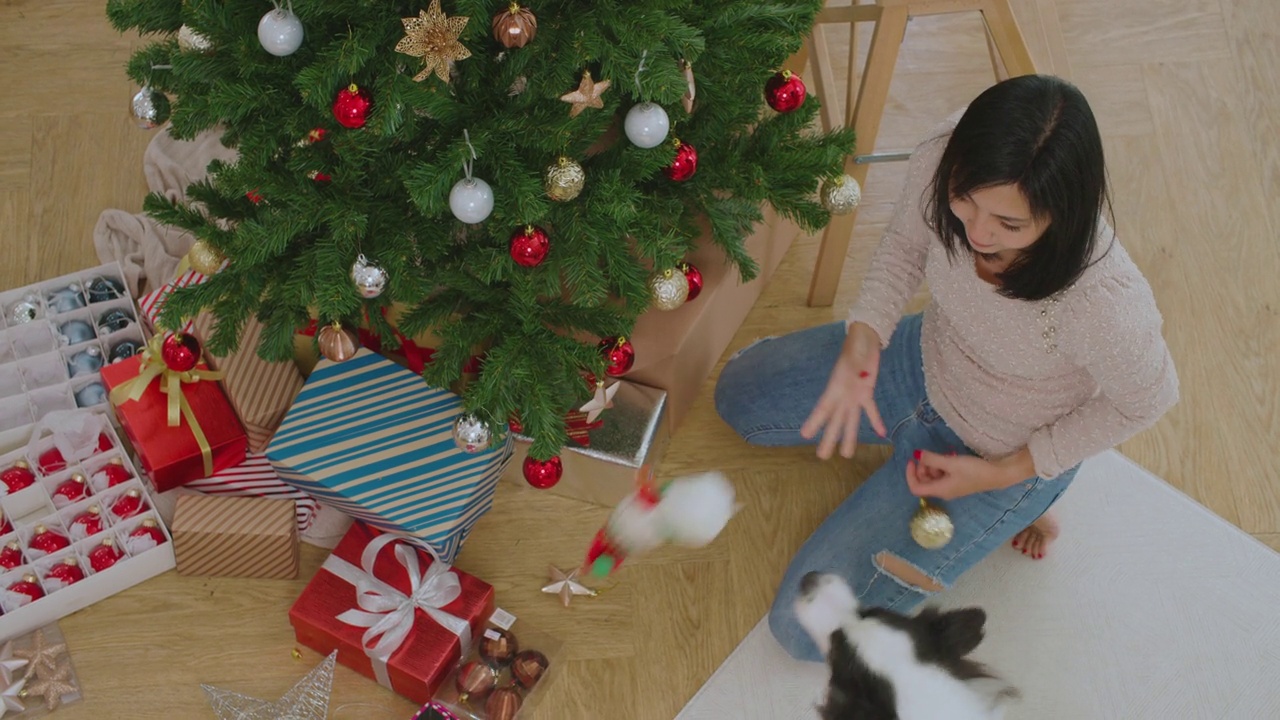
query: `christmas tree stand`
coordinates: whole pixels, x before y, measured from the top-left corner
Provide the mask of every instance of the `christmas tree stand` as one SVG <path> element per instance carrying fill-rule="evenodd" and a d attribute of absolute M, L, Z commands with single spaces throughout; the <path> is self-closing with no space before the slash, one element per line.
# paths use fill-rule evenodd
<path fill-rule="evenodd" d="M 828 6 L 819 15 L 802 52 L 793 57 L 788 67 L 797 73 L 810 61 L 816 94 L 824 100 L 821 117 L 824 131 L 843 126 L 855 129 L 858 154 L 846 159 L 845 172 L 863 185 L 871 163 L 906 159 L 910 153 L 876 153 L 876 141 L 898 55 L 910 19 L 914 17 L 979 11 L 984 21 L 988 48 L 997 80 L 1035 73 L 1035 67 L 1008 0 L 877 0 L 866 5 L 854 0 L 852 5 Z M 823 235 L 808 295 L 809 306 L 829 306 L 833 302 L 858 214 L 856 209 L 851 213 L 833 216 Z M 850 34 L 848 66 L 847 108 L 839 109 L 836 79 L 823 29 L 830 25 L 848 25 Z M 857 73 L 857 24 L 872 23 L 874 28 L 862 72 Z"/>

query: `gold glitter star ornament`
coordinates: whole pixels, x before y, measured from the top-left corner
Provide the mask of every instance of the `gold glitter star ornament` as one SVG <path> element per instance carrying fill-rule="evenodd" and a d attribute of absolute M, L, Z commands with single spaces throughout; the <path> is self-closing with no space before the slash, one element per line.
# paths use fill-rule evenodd
<path fill-rule="evenodd" d="M 414 77 L 414 81 L 422 81 L 433 73 L 447 84 L 450 80 L 450 63 L 470 57 L 471 53 L 458 39 L 470 18 L 461 16 L 446 17 L 441 8 L 440 0 L 432 0 L 428 10 L 421 11 L 417 17 L 402 18 L 406 35 L 396 44 L 395 51 L 422 59 L 425 67 Z"/>
<path fill-rule="evenodd" d="M 600 109 L 604 107 L 601 95 L 610 87 L 611 82 L 607 80 L 598 82 L 594 81 L 589 70 L 584 70 L 579 86 L 576 90 L 561 96 L 560 99 L 571 104 L 570 117 L 577 117 L 585 108 L 595 108 Z"/>

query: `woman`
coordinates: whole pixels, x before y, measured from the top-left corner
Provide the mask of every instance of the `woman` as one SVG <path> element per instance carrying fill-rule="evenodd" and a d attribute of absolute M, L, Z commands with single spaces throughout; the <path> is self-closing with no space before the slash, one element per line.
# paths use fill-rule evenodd
<path fill-rule="evenodd" d="M 863 604 L 907 611 L 1007 541 L 1038 560 L 1058 530 L 1046 511 L 1068 486 L 1081 462 L 1153 425 L 1178 399 L 1177 379 L 1150 288 L 1103 218 L 1108 196 L 1102 144 L 1090 107 L 1077 88 L 1055 77 L 1024 76 L 996 84 L 916 148 L 902 193 L 847 320 L 752 344 L 726 364 L 715 391 L 720 416 L 751 444 L 775 446 L 817 443 L 818 457 L 852 456 L 858 443 L 892 444 L 892 457 L 834 511 L 799 550 L 783 580 L 770 615 L 771 631 L 794 657 L 820 661 L 818 650 L 795 619 L 792 607 L 802 575 L 813 570 L 838 573 L 849 581 Z M 940 549 L 928 550 L 913 541 L 908 525 L 924 497 L 945 507 L 954 524 L 954 538 Z M 922 315 L 899 317 L 924 280 L 933 298 Z"/>

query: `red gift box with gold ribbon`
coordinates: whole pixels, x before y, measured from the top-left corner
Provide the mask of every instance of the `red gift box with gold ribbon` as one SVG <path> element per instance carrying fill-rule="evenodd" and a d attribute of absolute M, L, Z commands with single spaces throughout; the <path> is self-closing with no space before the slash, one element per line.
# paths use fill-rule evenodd
<path fill-rule="evenodd" d="M 161 355 L 162 336 L 156 335 L 141 354 L 101 368 L 101 377 L 110 392 L 113 407 L 155 488 L 162 492 L 243 463 L 247 452 L 247 437 L 228 399 L 217 381 L 221 375 L 199 362 L 184 372 L 166 367 Z"/>
<path fill-rule="evenodd" d="M 427 703 L 482 631 L 494 608 L 494 589 L 487 583 L 435 559 L 424 550 L 393 534 L 384 533 L 356 521 L 290 609 L 290 617 L 298 642 L 323 654 L 338 650 L 338 661 L 419 704 Z"/>

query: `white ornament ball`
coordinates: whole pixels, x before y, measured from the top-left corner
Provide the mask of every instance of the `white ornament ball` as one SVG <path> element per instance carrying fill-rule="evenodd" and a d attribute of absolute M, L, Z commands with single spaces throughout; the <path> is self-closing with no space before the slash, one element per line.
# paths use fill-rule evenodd
<path fill-rule="evenodd" d="M 453 438 L 458 448 L 467 453 L 472 454 L 482 452 L 490 447 L 492 440 L 492 433 L 488 425 L 472 414 L 465 414 L 458 417 L 453 426 Z"/>
<path fill-rule="evenodd" d="M 207 37 L 191 28 L 190 26 L 183 24 L 180 28 L 177 34 L 177 42 L 180 50 L 187 52 L 207 53 L 213 49 L 212 43 Z"/>
<path fill-rule="evenodd" d="M 849 175 L 845 174 L 835 178 L 825 181 L 821 191 L 821 198 L 823 206 L 834 215 L 843 215 L 851 213 L 857 208 L 860 202 L 861 194 L 860 187 L 857 181 Z"/>
<path fill-rule="evenodd" d="M 667 311 L 676 309 L 684 305 L 688 297 L 689 287 L 686 275 L 678 269 L 669 269 L 663 272 L 655 274 L 650 280 L 650 287 L 654 306 L 661 310 Z"/>
<path fill-rule="evenodd" d="M 665 110 L 660 105 L 650 102 L 645 102 L 633 106 L 628 112 L 625 119 L 624 130 L 629 140 L 637 146 L 646 149 L 654 148 L 662 144 L 667 138 L 670 127 L 670 120 Z"/>
<path fill-rule="evenodd" d="M 482 222 L 490 216 L 494 206 L 494 196 L 491 188 L 484 180 L 477 178 L 465 178 L 456 182 L 451 191 L 449 199 L 451 210 L 457 219 L 465 223 L 474 224 Z"/>
<path fill-rule="evenodd" d="M 264 49 L 271 54 L 280 57 L 291 55 L 301 46 L 304 38 L 304 32 L 301 20 L 289 9 L 277 8 L 266 13 L 261 19 L 258 25 L 258 38 Z"/>
<path fill-rule="evenodd" d="M 388 279 L 388 273 L 382 268 L 369 262 L 362 253 L 353 265 L 351 273 L 352 280 L 362 297 L 369 299 L 378 297 L 385 289 Z"/>

